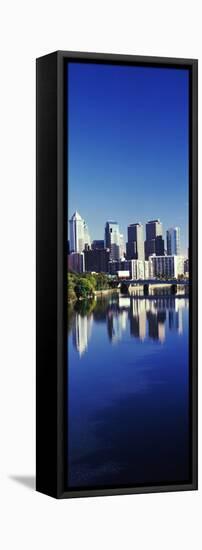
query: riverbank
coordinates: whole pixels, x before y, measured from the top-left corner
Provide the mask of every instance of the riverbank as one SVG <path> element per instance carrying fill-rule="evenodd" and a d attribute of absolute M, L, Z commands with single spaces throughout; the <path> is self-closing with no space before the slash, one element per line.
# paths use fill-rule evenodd
<path fill-rule="evenodd" d="M 98 296 L 103 296 L 112 294 L 116 294 L 120 293 L 120 289 L 118 288 L 108 288 L 110 289 L 98 290 L 94 291 L 94 295 L 95 297 Z"/>
<path fill-rule="evenodd" d="M 73 305 L 77 302 L 81 301 L 92 300 L 96 298 L 96 297 L 100 297 L 109 295 L 114 294 L 118 294 L 120 293 L 120 289 L 116 288 L 108 288 L 110 289 L 96 290 L 92 293 L 94 294 L 87 297 L 84 297 L 80 296 L 79 298 L 75 297 L 75 298 L 68 299 L 68 305 Z"/>

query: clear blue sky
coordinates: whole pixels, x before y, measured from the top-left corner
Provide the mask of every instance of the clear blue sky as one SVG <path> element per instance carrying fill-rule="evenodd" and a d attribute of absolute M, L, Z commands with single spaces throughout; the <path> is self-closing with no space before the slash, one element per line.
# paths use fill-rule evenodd
<path fill-rule="evenodd" d="M 118 221 L 126 239 L 128 224 L 158 218 L 162 221 L 164 230 L 173 225 L 181 226 L 181 234 L 182 252 L 186 252 L 188 244 L 188 88 L 188 70 L 184 69 L 157 68 L 104 65 L 85 63 L 69 63 L 68 70 L 68 146 L 69 218 L 76 209 L 86 221 L 89 227 L 91 239 L 104 239 L 104 227 L 107 220 Z"/>

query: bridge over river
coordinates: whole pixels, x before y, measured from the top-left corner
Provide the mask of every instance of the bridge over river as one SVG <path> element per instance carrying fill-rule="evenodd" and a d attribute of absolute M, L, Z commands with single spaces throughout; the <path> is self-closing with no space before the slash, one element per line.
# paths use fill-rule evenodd
<path fill-rule="evenodd" d="M 147 279 L 133 280 L 135 279 L 127 280 L 128 279 L 120 281 L 118 285 L 122 293 L 127 294 L 131 294 L 137 290 L 143 290 L 143 295 L 147 295 L 151 294 L 153 290 L 157 289 L 157 290 L 161 291 L 161 289 L 170 290 L 170 293 L 175 295 L 184 287 L 185 293 L 188 293 L 189 285 L 189 280 L 185 279 L 178 280 L 174 279 L 163 280 L 161 279 Z"/>

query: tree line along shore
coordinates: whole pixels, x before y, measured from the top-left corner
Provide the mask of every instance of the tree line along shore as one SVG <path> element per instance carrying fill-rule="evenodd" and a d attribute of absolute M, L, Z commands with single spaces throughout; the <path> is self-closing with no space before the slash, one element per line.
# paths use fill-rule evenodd
<path fill-rule="evenodd" d="M 68 302 L 72 302 L 80 299 L 84 299 L 93 298 L 97 294 L 106 293 L 112 290 L 114 291 L 114 283 L 107 274 L 103 273 L 84 273 L 80 274 L 73 272 L 68 272 L 67 277 L 67 286 Z"/>

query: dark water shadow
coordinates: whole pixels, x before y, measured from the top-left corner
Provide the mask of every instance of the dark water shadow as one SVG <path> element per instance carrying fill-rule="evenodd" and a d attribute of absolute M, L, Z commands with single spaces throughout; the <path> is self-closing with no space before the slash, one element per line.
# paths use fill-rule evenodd
<path fill-rule="evenodd" d="M 35 476 L 17 475 L 11 475 L 10 474 L 9 479 L 20 484 L 24 486 L 28 489 L 31 490 L 35 490 L 36 482 Z"/>
<path fill-rule="evenodd" d="M 188 454 L 188 431 L 186 427 L 184 408 L 179 406 L 177 398 L 172 405 L 172 415 L 170 411 L 169 398 L 164 392 L 160 404 L 157 398 L 151 403 L 147 410 L 148 393 L 128 396 L 119 400 L 95 415 L 93 421 L 94 427 L 93 431 L 96 437 L 96 444 L 82 455 L 74 458 L 71 463 L 72 477 L 71 483 L 82 485 L 86 482 L 90 485 L 133 485 L 146 483 L 151 486 L 154 482 L 161 483 L 170 483 L 174 480 L 183 481 L 188 478 L 189 461 Z"/>

